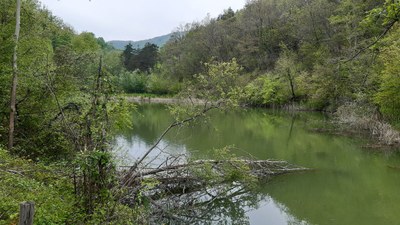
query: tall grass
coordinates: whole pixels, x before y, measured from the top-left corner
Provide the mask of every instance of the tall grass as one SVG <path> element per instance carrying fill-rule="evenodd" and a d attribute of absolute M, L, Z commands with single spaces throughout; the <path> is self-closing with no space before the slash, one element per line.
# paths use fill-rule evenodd
<path fill-rule="evenodd" d="M 382 144 L 389 145 L 393 145 L 400 144 L 400 132 L 397 130 L 390 124 L 382 119 L 382 117 L 376 107 L 369 105 L 363 104 L 353 103 L 348 103 L 339 107 L 335 114 L 339 122 L 348 126 L 352 129 L 363 130 L 368 132 L 379 140 Z"/>

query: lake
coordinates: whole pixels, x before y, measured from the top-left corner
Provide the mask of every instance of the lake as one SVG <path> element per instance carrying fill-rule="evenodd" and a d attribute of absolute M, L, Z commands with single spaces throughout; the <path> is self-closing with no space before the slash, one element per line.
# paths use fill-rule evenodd
<path fill-rule="evenodd" d="M 314 128 L 328 128 L 332 126 L 329 118 L 323 114 L 306 112 L 292 113 L 262 109 L 249 109 L 227 112 L 213 112 L 208 120 L 199 124 L 179 128 L 168 134 L 162 142 L 160 148 L 167 152 L 177 154 L 183 153 L 198 158 L 209 158 L 210 150 L 233 145 L 232 153 L 238 156 L 250 156 L 256 159 L 280 159 L 298 165 L 316 169 L 308 172 L 279 176 L 262 184 L 260 189 L 251 194 L 259 197 L 253 206 L 243 206 L 247 223 L 258 225 L 303 224 L 368 225 L 386 224 L 400 224 L 400 157 L 398 153 L 391 153 L 361 148 L 370 140 L 359 138 L 352 138 L 318 132 Z M 119 163 L 128 165 L 147 150 L 155 141 L 172 120 L 165 106 L 153 104 L 139 105 L 136 112 L 132 114 L 134 128 L 118 131 L 115 140 L 115 144 L 125 159 Z M 231 223 L 238 219 L 233 216 Z M 226 218 L 232 217 L 227 213 Z"/>

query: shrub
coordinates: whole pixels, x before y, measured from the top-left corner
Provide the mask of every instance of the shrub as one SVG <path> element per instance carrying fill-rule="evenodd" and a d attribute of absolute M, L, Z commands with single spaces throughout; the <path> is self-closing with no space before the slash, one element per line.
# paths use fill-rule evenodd
<path fill-rule="evenodd" d="M 150 93 L 162 95 L 165 94 L 175 94 L 179 92 L 180 90 L 180 86 L 179 82 L 173 80 L 162 75 L 154 74 L 154 73 L 150 75 L 148 83 L 148 92 Z"/>
<path fill-rule="evenodd" d="M 274 81 L 266 75 L 258 77 L 245 87 L 245 103 L 253 105 L 272 105 L 281 104 L 285 103 L 288 99 L 287 93 L 284 93 L 281 86 L 281 83 L 277 81 Z"/>
<path fill-rule="evenodd" d="M 379 90 L 376 94 L 374 100 L 380 107 L 380 112 L 388 119 L 393 123 L 400 124 L 400 66 L 399 62 L 400 58 L 400 44 L 398 32 L 394 32 L 389 38 L 393 38 L 395 41 L 389 46 L 385 47 L 380 56 L 379 59 L 383 65 L 383 69 L 380 73 L 380 86 Z M 399 29 L 396 31 L 400 31 Z"/>
<path fill-rule="evenodd" d="M 130 72 L 126 71 L 120 75 L 119 82 L 119 84 L 126 93 L 145 93 L 147 90 L 148 83 L 149 77 L 148 75 L 144 73 L 140 73 L 139 71 Z"/>

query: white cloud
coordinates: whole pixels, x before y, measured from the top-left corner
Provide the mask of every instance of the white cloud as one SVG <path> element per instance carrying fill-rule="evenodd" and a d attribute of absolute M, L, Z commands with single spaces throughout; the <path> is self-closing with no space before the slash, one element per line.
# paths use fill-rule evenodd
<path fill-rule="evenodd" d="M 182 24 L 201 20 L 206 17 L 208 12 L 213 17 L 218 16 L 225 9 L 230 7 L 235 10 L 241 9 L 245 4 L 245 0 L 90 0 L 40 0 L 55 15 L 61 18 L 68 24 L 75 28 L 78 32 L 85 31 L 90 31 L 102 37 L 106 40 L 141 40 L 169 33 L 178 26 Z"/>

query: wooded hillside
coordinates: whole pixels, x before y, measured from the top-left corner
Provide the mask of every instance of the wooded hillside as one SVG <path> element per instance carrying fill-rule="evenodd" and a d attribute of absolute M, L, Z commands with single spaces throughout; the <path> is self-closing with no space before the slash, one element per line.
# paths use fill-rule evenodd
<path fill-rule="evenodd" d="M 204 62 L 215 61 L 227 61 L 235 57 L 244 70 L 242 81 L 247 97 L 243 102 L 253 105 L 279 105 L 295 102 L 303 104 L 312 109 L 335 110 L 340 106 L 350 102 L 375 105 L 389 120 L 399 121 L 400 104 L 399 67 L 397 62 L 400 58 L 399 45 L 399 1 L 345 0 L 341 1 L 325 0 L 300 1 L 296 0 L 250 0 L 243 10 L 236 12 L 227 10 L 217 18 L 208 18 L 203 21 L 189 24 L 182 29 L 187 35 L 176 34 L 161 50 L 161 67 L 166 74 L 179 80 L 190 79 L 195 75 L 204 71 Z"/>

